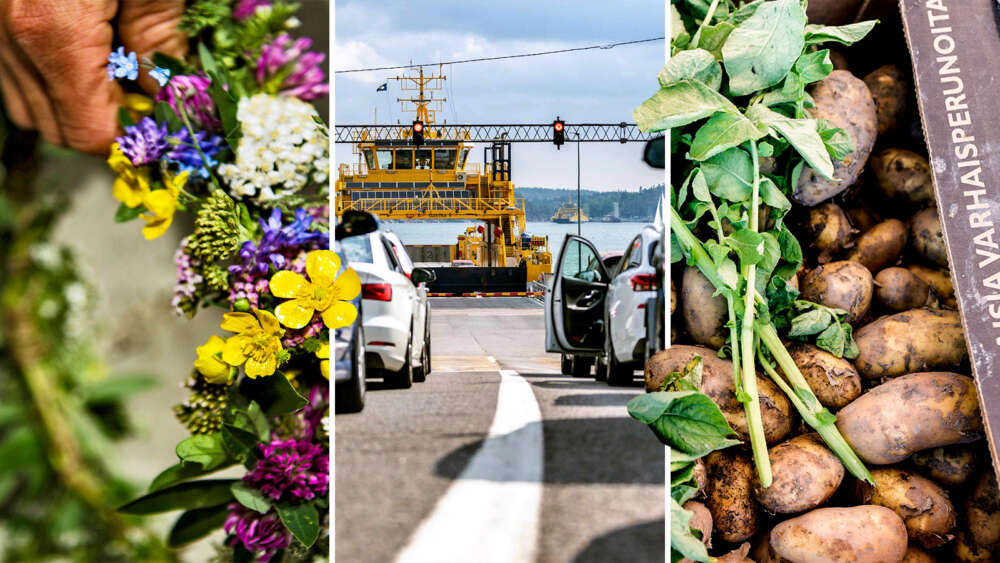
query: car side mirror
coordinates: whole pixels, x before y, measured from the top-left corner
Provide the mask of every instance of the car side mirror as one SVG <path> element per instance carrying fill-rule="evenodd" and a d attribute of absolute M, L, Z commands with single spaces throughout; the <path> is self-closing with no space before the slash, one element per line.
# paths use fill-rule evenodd
<path fill-rule="evenodd" d="M 412 272 L 411 279 L 414 284 L 427 283 L 432 282 L 436 280 L 436 273 L 431 270 L 423 268 L 415 268 Z"/>
<path fill-rule="evenodd" d="M 651 167 L 662 169 L 665 167 L 665 136 L 661 135 L 647 142 L 644 149 L 643 158 L 644 162 Z"/>
<path fill-rule="evenodd" d="M 367 234 L 378 230 L 378 222 L 374 215 L 361 211 L 349 210 L 344 212 L 342 216 L 337 223 L 335 235 L 336 240 L 340 240 L 345 238 Z"/>

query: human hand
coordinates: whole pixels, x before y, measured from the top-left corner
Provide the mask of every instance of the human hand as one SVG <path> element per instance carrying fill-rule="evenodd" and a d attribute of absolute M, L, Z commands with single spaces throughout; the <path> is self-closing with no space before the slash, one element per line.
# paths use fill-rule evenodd
<path fill-rule="evenodd" d="M 186 36 L 176 29 L 185 8 L 184 0 L 0 0 L 0 88 L 10 120 L 21 129 L 37 129 L 48 142 L 86 152 L 106 154 L 118 130 L 116 112 L 123 99 L 123 91 L 117 83 L 109 81 L 105 70 L 115 37 L 112 21 L 117 14 L 118 39 L 127 51 L 135 51 L 140 60 L 158 51 L 177 57 L 183 56 L 187 48 Z M 149 94 L 156 91 L 156 82 L 143 71 L 138 82 Z"/>

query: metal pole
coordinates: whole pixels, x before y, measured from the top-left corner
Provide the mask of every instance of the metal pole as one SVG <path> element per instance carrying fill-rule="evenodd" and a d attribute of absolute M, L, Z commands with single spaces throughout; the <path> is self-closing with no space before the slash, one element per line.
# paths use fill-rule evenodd
<path fill-rule="evenodd" d="M 581 188 L 580 153 L 580 148 L 579 133 L 575 133 L 577 140 L 577 214 L 578 236 L 582 236 L 581 231 L 581 217 L 582 213 L 581 198 Z"/>

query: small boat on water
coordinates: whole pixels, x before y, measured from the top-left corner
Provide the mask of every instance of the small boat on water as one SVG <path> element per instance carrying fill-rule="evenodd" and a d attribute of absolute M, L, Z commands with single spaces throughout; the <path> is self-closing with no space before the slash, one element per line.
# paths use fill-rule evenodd
<path fill-rule="evenodd" d="M 550 220 L 554 223 L 564 224 L 569 223 L 577 223 L 579 214 L 579 222 L 589 222 L 589 217 L 573 203 L 568 202 L 560 207 Z"/>

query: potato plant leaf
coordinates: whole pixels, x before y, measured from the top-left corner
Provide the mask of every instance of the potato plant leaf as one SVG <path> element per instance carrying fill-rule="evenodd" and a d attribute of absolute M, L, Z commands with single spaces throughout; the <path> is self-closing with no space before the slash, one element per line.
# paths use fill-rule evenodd
<path fill-rule="evenodd" d="M 722 71 L 720 66 L 713 55 L 704 49 L 694 49 L 680 52 L 673 56 L 658 74 L 658 80 L 661 87 L 666 87 L 685 79 L 695 79 L 714 90 L 718 90 L 722 81 Z"/>
<path fill-rule="evenodd" d="M 703 125 L 699 128 L 692 142 L 688 156 L 691 160 L 702 161 L 729 149 L 740 145 L 747 141 L 759 139 L 766 135 L 756 125 L 739 112 L 721 112 L 715 114 Z"/>
<path fill-rule="evenodd" d="M 825 145 L 818 132 L 816 119 L 796 119 L 787 117 L 770 109 L 763 104 L 756 104 L 747 109 L 747 117 L 756 124 L 763 127 L 767 127 L 775 131 L 792 145 L 810 166 L 825 178 L 832 179 L 834 171 L 833 164 Z"/>
<path fill-rule="evenodd" d="M 691 455 L 700 457 L 712 451 L 741 443 L 727 437 L 735 434 L 716 404 L 706 396 L 700 393 L 689 391 L 680 392 L 655 392 L 637 396 L 629 402 L 628 409 L 631 416 L 648 424 L 654 433 L 662 443 Z"/>
<path fill-rule="evenodd" d="M 694 513 L 684 509 L 677 501 L 671 498 L 670 523 L 670 539 L 671 551 L 676 550 L 682 556 L 694 561 L 707 563 L 709 559 L 706 547 L 700 538 L 695 535 L 697 532 L 692 529 L 689 523 Z"/>
<path fill-rule="evenodd" d="M 873 28 L 878 21 L 876 20 L 871 20 L 842 26 L 828 26 L 813 24 L 805 26 L 805 45 L 810 45 L 819 44 L 827 42 L 834 42 L 846 45 L 850 45 L 864 38 Z"/>
<path fill-rule="evenodd" d="M 639 128 L 644 132 L 659 131 L 682 126 L 703 119 L 721 111 L 734 112 L 738 111 L 735 105 L 724 96 L 697 80 L 685 79 L 660 90 L 633 110 L 633 116 Z"/>
<path fill-rule="evenodd" d="M 773 86 L 783 80 L 803 50 L 804 44 L 803 30 L 806 23 L 805 13 L 798 0 L 777 0 L 761 4 L 751 16 L 737 26 L 730 34 L 722 48 L 722 53 L 727 73 L 730 77 L 729 88 L 731 93 L 736 96 L 746 95 Z"/>
<path fill-rule="evenodd" d="M 738 147 L 734 147 L 718 154 L 704 161 L 700 166 L 711 191 L 715 195 L 725 200 L 740 202 L 747 200 L 751 196 L 753 179 L 753 164 L 749 154 Z"/>

